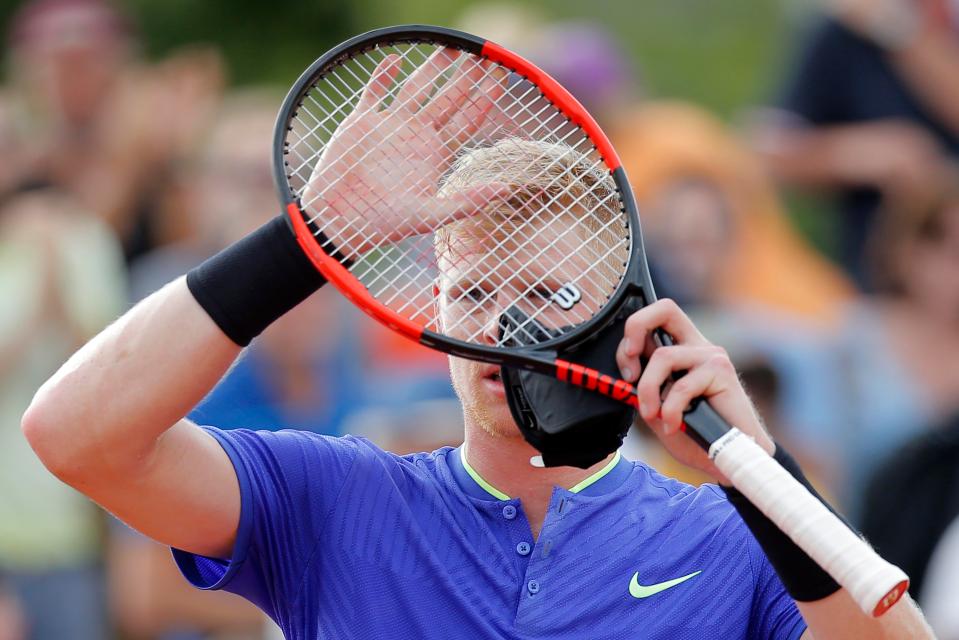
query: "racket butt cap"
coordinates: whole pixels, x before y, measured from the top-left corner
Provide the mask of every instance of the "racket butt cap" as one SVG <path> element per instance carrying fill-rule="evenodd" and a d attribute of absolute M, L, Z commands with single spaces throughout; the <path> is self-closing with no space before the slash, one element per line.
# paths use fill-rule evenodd
<path fill-rule="evenodd" d="M 909 580 L 905 579 L 896 584 L 888 593 L 882 597 L 875 607 L 872 612 L 873 617 L 879 617 L 886 613 L 892 606 L 898 602 L 907 591 L 909 584 Z"/>

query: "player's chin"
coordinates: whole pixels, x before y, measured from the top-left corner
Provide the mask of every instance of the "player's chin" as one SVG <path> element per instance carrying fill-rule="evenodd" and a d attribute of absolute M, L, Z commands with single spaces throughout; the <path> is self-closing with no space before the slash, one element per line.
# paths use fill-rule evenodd
<path fill-rule="evenodd" d="M 519 429 L 514 421 L 507 402 L 503 385 L 498 381 L 491 383 L 489 379 L 482 379 L 473 380 L 470 390 L 469 404 L 473 407 L 472 413 L 478 418 L 484 429 L 492 434 L 500 436 L 507 436 L 520 435 Z"/>
<path fill-rule="evenodd" d="M 486 417 L 487 430 L 496 435 L 502 437 L 508 437 L 521 436 L 521 433 L 513 418 L 510 410 L 505 398 L 484 406 Z"/>

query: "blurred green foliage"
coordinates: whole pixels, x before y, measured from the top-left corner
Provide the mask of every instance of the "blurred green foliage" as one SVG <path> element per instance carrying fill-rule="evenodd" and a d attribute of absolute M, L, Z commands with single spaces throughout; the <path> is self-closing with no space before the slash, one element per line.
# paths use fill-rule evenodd
<path fill-rule="evenodd" d="M 775 90 L 775 78 L 783 64 L 791 12 L 787 3 L 771 0 L 552 0 L 523 3 L 535 7 L 557 20 L 593 20 L 607 28 L 640 72 L 646 95 L 689 99 L 728 116 L 744 105 L 768 100 Z M 453 24 L 470 3 L 445 0 L 363 0 L 360 4 L 369 7 L 369 11 L 357 12 L 358 16 L 375 16 L 376 20 L 362 19 L 362 28 L 425 20 L 424 16 L 440 23 Z"/>
<path fill-rule="evenodd" d="M 785 0 L 609 0 L 539 0 L 521 3 L 537 9 L 549 18 L 561 20 L 593 20 L 608 28 L 641 73 L 646 95 L 691 99 L 729 117 L 744 105 L 765 101 L 774 93 L 775 78 L 782 65 L 795 2 Z M 135 16 L 143 34 L 145 53 L 152 58 L 186 43 L 205 42 L 220 46 L 229 63 L 233 82 L 238 84 L 261 83 L 288 85 L 307 64 L 332 45 L 363 30 L 392 24 L 418 22 L 453 26 L 472 2 L 465 0 L 270 0 L 127 0 L 121 3 Z M 12 0 L 0 0 L 0 25 L 4 30 L 19 3 Z"/>
<path fill-rule="evenodd" d="M 609 31 L 639 74 L 644 96 L 692 100 L 731 120 L 743 109 L 774 100 L 797 27 L 813 4 L 803 0 L 560 0 L 529 0 L 507 4 L 534 9 L 550 20 L 584 20 L 597 22 Z M 132 0 L 114 0 L 133 15 L 141 31 L 145 55 L 154 59 L 173 49 L 195 43 L 209 43 L 221 48 L 228 63 L 232 83 L 241 85 L 267 83 L 284 89 L 319 55 L 342 40 L 369 29 L 403 23 L 426 23 L 456 27 L 465 12 L 479 3 L 474 0 Z M 820 202 L 792 198 L 791 207 L 800 226 L 821 247 L 829 251 L 829 220 L 808 213 L 822 207 Z M 11 16 L 20 4 L 19 0 L 0 0 L 0 25 L 5 35 Z"/>

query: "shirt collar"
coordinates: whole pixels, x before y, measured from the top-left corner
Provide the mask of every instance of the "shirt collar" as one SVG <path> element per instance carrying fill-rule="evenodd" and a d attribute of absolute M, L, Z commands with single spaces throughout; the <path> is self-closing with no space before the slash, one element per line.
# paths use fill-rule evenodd
<path fill-rule="evenodd" d="M 465 443 L 452 451 L 448 457 L 453 475 L 460 487 L 469 495 L 477 499 L 507 501 L 513 499 L 489 483 L 470 465 Z M 570 488 L 569 492 L 587 496 L 597 496 L 610 492 L 621 484 L 631 472 L 633 465 L 617 451 L 613 458 L 602 468 Z"/>

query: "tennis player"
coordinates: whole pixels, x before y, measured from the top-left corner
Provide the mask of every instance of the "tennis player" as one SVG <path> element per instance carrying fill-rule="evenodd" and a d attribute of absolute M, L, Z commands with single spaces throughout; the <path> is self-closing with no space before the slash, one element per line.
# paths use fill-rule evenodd
<path fill-rule="evenodd" d="M 243 349 L 268 324 L 324 283 L 301 251 L 283 219 L 279 218 L 143 301 L 79 351 L 39 391 L 21 423 L 26 437 L 50 471 L 138 530 L 169 546 L 186 578 L 200 589 L 226 589 L 253 601 L 278 623 L 288 638 L 565 638 L 932 638 L 916 606 L 906 597 L 879 620 L 864 615 L 849 597 L 731 488 L 686 486 L 616 453 L 589 469 L 531 467 L 535 452 L 523 439 L 508 410 L 498 367 L 451 357 L 451 378 L 464 407 L 465 445 L 400 457 L 355 437 L 332 438 L 305 432 L 222 431 L 198 426 L 183 419 L 224 374 Z M 683 408 L 695 397 L 705 395 L 720 414 L 790 466 L 763 428 L 724 350 L 708 342 L 676 304 L 663 299 L 631 315 L 615 357 L 625 378 L 637 382 L 642 416 L 677 459 L 726 482 L 700 449 L 678 432 Z M 440 322 L 461 324 L 463 314 L 486 329 L 485 340 L 496 341 L 498 308 L 485 294 L 492 278 L 525 277 L 481 268 L 496 247 L 474 231 L 485 212 L 447 228 L 438 240 Z M 368 167 L 361 179 L 343 179 L 326 198 L 358 209 L 390 206 L 372 196 L 391 192 Z M 664 328 L 678 344 L 653 350 L 649 336 L 654 328 Z M 661 397 L 662 385 L 677 371 L 688 372 Z M 517 176 L 529 161 L 516 150 Z M 527 172 L 534 192 L 537 172 Z M 349 257 L 359 248 L 339 247 Z M 548 244 L 550 228 L 539 235 Z"/>

